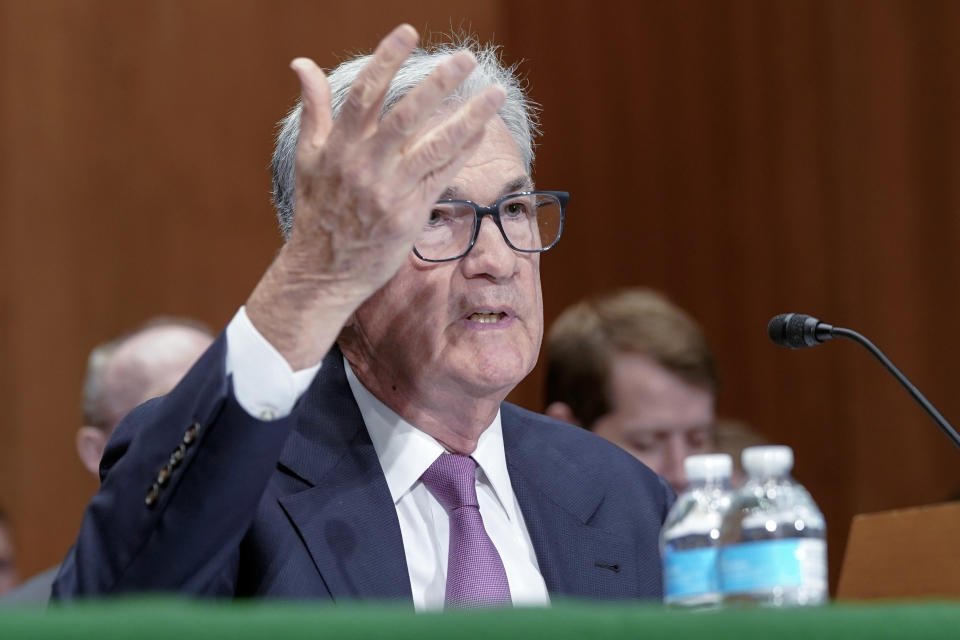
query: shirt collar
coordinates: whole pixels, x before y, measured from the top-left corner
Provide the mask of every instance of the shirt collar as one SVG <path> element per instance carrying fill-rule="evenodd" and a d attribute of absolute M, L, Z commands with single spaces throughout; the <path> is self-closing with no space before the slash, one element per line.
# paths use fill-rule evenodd
<path fill-rule="evenodd" d="M 393 500 L 395 504 L 419 482 L 421 476 L 445 449 L 436 439 L 412 425 L 384 404 L 360 383 L 345 357 L 344 366 L 349 386 L 363 418 L 386 479 Z M 490 485 L 507 516 L 512 518 L 512 510 L 506 506 L 511 503 L 512 489 L 506 465 L 500 413 L 499 409 L 491 424 L 480 436 L 477 447 L 471 457 L 477 462 L 480 472 L 477 479 Z"/>

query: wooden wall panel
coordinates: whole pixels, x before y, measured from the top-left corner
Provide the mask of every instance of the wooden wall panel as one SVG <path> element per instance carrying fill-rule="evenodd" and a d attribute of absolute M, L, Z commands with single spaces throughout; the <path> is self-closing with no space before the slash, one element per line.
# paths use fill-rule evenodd
<path fill-rule="evenodd" d="M 568 237 L 543 263 L 547 319 L 584 295 L 623 285 L 649 285 L 663 290 L 702 321 L 717 352 L 723 379 L 720 412 L 746 420 L 769 438 L 796 448 L 796 471 L 828 516 L 831 569 L 837 571 L 852 514 L 946 499 L 960 489 L 960 455 L 876 362 L 852 344 L 833 344 L 794 354 L 771 345 L 764 334 L 767 320 L 778 312 L 801 311 L 860 330 L 877 341 L 947 415 L 960 420 L 953 373 L 960 349 L 952 330 L 959 316 L 960 131 L 955 119 L 960 81 L 954 71 L 960 58 L 960 6 L 947 2 L 652 2 L 587 4 L 560 1 L 519 4 L 507 36 L 511 54 L 525 57 L 534 96 L 544 104 L 544 137 L 538 160 L 538 185 L 572 191 Z M 513 396 L 524 404 L 538 403 L 543 374 L 537 370 Z"/>
<path fill-rule="evenodd" d="M 793 354 L 768 344 L 763 328 L 772 314 L 796 309 L 863 330 L 886 350 L 950 418 L 960 416 L 952 375 L 960 347 L 951 330 L 960 314 L 960 133 L 955 116 L 960 106 L 960 6 L 951 2 L 728 1 L 724 2 L 426 1 L 413 4 L 181 0 L 0 2 L 0 359 L 0 401 L 7 410 L 0 440 L 0 503 L 13 513 L 20 531 L 24 568 L 30 573 L 56 561 L 72 540 L 83 506 L 95 486 L 76 461 L 71 439 L 79 417 L 79 387 L 88 348 L 155 313 L 191 314 L 218 329 L 228 320 L 280 245 L 269 209 L 267 164 L 274 124 L 297 94 L 288 59 L 306 53 L 329 67 L 346 51 L 370 49 L 388 28 L 403 20 L 435 30 L 463 24 L 504 44 L 507 60 L 524 59 L 533 94 L 544 106 L 537 184 L 573 192 L 567 238 L 543 260 L 547 322 L 575 299 L 617 286 L 642 284 L 662 289 L 701 320 L 718 353 L 724 382 L 721 409 L 797 450 L 797 473 L 827 513 L 835 569 L 853 513 L 942 500 L 960 488 L 958 454 L 868 355 L 845 343 Z M 511 397 L 527 407 L 541 408 L 539 369 Z"/>

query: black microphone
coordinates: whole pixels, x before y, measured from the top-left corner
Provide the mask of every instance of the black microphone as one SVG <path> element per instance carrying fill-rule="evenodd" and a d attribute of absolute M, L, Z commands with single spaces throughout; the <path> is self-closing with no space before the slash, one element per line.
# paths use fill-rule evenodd
<path fill-rule="evenodd" d="M 940 413 L 889 359 L 883 352 L 864 336 L 855 331 L 831 325 L 820 321 L 816 318 L 805 314 L 790 313 L 778 315 L 771 319 L 767 326 L 768 335 L 775 344 L 793 349 L 799 349 L 818 345 L 834 337 L 841 337 L 853 340 L 868 350 L 898 381 L 912 396 L 956 447 L 960 448 L 960 436 Z"/>
<path fill-rule="evenodd" d="M 817 345 L 833 337 L 831 333 L 833 326 L 821 322 L 816 318 L 805 314 L 789 313 L 775 316 L 768 324 L 768 334 L 772 341 L 779 345 L 793 349 L 804 348 Z"/>

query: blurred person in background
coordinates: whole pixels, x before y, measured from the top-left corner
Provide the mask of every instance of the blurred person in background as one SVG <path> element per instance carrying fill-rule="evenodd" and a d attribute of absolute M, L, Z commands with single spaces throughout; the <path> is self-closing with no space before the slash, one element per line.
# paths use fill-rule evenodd
<path fill-rule="evenodd" d="M 99 464 L 106 444 L 115 427 L 128 412 L 146 400 L 164 395 L 176 385 L 190 367 L 212 342 L 212 336 L 208 329 L 191 320 L 161 318 L 153 318 L 133 331 L 95 348 L 90 354 L 83 389 L 83 412 L 84 424 L 76 432 L 76 444 L 78 455 L 86 468 L 99 479 Z"/>
<path fill-rule="evenodd" d="M 11 522 L 4 511 L 0 508 L 0 595 L 7 593 L 13 589 L 18 583 L 19 577 L 13 528 Z"/>
<path fill-rule="evenodd" d="M 76 432 L 75 439 L 78 456 L 86 469 L 99 478 L 99 465 L 105 447 L 115 427 L 128 412 L 146 400 L 166 394 L 177 383 L 212 342 L 212 336 L 205 327 L 191 320 L 158 317 L 150 320 L 132 331 L 94 348 L 89 355 L 83 388 L 83 424 Z M 49 600 L 52 583 L 60 567 L 56 566 L 32 578 L 3 598 L 3 604 L 42 605 Z M 3 520 L 0 514 L 0 594 L 4 585 L 4 559 Z"/>
<path fill-rule="evenodd" d="M 714 357 L 702 330 L 690 316 L 658 292 L 632 287 L 576 303 L 560 314 L 547 335 L 546 414 L 587 429 L 621 446 L 669 481 L 678 492 L 688 484 L 682 463 L 687 456 L 712 452 L 715 446 L 715 400 L 718 382 Z"/>

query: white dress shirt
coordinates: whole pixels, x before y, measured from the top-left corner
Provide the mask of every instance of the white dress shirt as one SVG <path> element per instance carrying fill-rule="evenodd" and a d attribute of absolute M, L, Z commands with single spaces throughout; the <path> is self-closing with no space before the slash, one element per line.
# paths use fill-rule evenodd
<path fill-rule="evenodd" d="M 347 379 L 372 441 L 397 511 L 415 607 L 417 611 L 443 609 L 449 541 L 449 519 L 443 507 L 421 481 L 420 476 L 445 449 L 432 437 L 405 421 L 364 387 L 344 359 Z M 549 605 L 549 597 L 522 514 L 513 491 L 506 465 L 499 411 L 492 424 L 484 431 L 472 456 L 478 465 L 476 483 L 479 508 L 486 530 L 503 561 L 510 588 L 512 601 L 515 606 Z M 263 419 L 275 419 L 288 415 L 299 397 L 309 386 L 320 364 L 294 373 L 284 358 L 254 327 L 242 307 L 227 328 L 227 374 L 233 376 L 234 393 L 238 402 L 250 415 Z"/>

